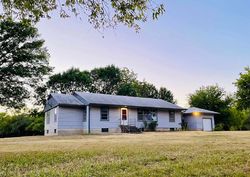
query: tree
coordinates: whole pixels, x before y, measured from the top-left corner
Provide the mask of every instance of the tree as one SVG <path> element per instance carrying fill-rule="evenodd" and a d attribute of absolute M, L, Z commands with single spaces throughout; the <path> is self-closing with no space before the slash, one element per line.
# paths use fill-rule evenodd
<path fill-rule="evenodd" d="M 75 68 L 72 68 L 62 73 L 58 73 L 50 76 L 49 81 L 47 83 L 47 88 L 49 92 L 54 92 L 71 93 L 75 91 L 87 91 L 95 93 L 114 94 L 128 96 L 146 97 L 153 98 L 160 98 L 168 101 L 174 103 L 173 93 L 165 88 L 160 88 L 160 94 L 157 89 L 154 85 L 149 83 L 145 81 L 141 82 L 137 79 L 137 75 L 132 71 L 127 68 L 119 68 L 113 65 L 109 65 L 109 66 L 92 69 L 90 72 L 86 71 L 81 71 Z M 40 88 L 36 91 L 42 95 L 47 92 L 45 88 Z M 42 97 L 45 98 L 45 96 Z"/>
<path fill-rule="evenodd" d="M 161 99 L 165 100 L 172 103 L 176 103 L 174 99 L 174 97 L 171 91 L 164 87 L 161 87 L 158 92 L 158 98 Z"/>
<path fill-rule="evenodd" d="M 236 92 L 238 107 L 241 109 L 250 109 L 250 68 L 248 67 L 245 68 L 245 73 L 241 73 L 240 76 L 239 80 L 238 78 L 235 84 L 237 88 L 237 92 Z"/>
<path fill-rule="evenodd" d="M 25 105 L 25 100 L 31 98 L 34 93 L 32 90 L 34 91 L 37 87 L 42 85 L 43 77 L 51 72 L 52 69 L 49 65 L 48 59 L 49 55 L 47 51 L 43 46 L 44 44 L 44 40 L 39 39 L 39 37 L 37 29 L 28 23 L 22 22 L 14 22 L 10 20 L 1 20 L 0 23 L 0 78 L 0 102 L 1 106 L 5 106 L 15 108 L 19 108 Z"/>
<path fill-rule="evenodd" d="M 120 83 L 122 82 L 122 77 L 121 70 L 113 65 L 111 65 L 106 67 L 100 68 L 96 68 L 90 71 L 92 82 L 92 88 L 90 91 L 99 93 L 110 94 L 116 94 L 118 88 Z"/>
<path fill-rule="evenodd" d="M 43 135 L 44 133 L 44 114 L 43 112 L 39 112 L 36 110 L 30 110 L 29 112 L 23 113 L 14 112 L 11 116 L 6 113 L 0 113 L 0 137 L 20 136 L 35 135 Z"/>
<path fill-rule="evenodd" d="M 248 119 L 249 117 L 250 119 L 250 111 L 244 110 L 239 110 L 237 107 L 233 106 L 229 109 L 229 124 L 230 130 L 238 130 L 247 129 L 246 123 Z M 250 126 L 249 129 L 250 131 Z"/>
<path fill-rule="evenodd" d="M 136 86 L 137 88 L 137 96 L 142 97 L 154 98 L 158 98 L 158 91 L 154 85 L 149 83 L 145 81 L 141 82 L 137 82 Z"/>
<path fill-rule="evenodd" d="M 47 87 L 49 91 L 50 92 L 54 92 L 71 93 L 75 91 L 89 91 L 91 86 L 92 81 L 90 75 L 91 74 L 87 71 L 80 71 L 79 69 L 75 68 L 70 68 L 71 69 L 67 70 L 66 71 L 61 73 L 55 74 L 49 77 L 49 81 L 47 83 Z"/>
<path fill-rule="evenodd" d="M 196 93 L 194 93 L 189 95 L 188 100 L 190 106 L 193 107 L 197 107 L 210 110 L 215 111 L 220 113 L 220 115 L 215 116 L 215 122 L 224 124 L 224 129 L 229 129 L 229 124 L 228 120 L 229 114 L 229 109 L 233 100 L 231 96 L 226 95 L 226 94 L 223 88 L 221 88 L 217 85 L 213 86 L 202 87 L 194 92 Z"/>
<path fill-rule="evenodd" d="M 122 81 L 120 81 L 124 84 L 131 83 L 133 83 L 137 82 L 137 74 L 125 67 L 125 68 L 120 69 L 121 73 Z"/>
<path fill-rule="evenodd" d="M 120 85 L 117 91 L 117 95 L 132 96 L 138 96 L 137 91 L 137 87 L 136 89 L 135 83 L 125 83 L 121 85 Z"/>
<path fill-rule="evenodd" d="M 248 117 L 248 118 L 244 120 L 246 121 L 244 121 L 242 126 L 242 130 L 250 130 L 250 110 L 248 109 L 249 110 L 244 110 L 246 113 Z"/>
<path fill-rule="evenodd" d="M 57 11 L 62 18 L 70 17 L 70 15 L 79 16 L 81 19 L 83 15 L 87 16 L 88 21 L 97 29 L 109 27 L 113 27 L 120 23 L 125 25 L 129 27 L 133 27 L 136 31 L 140 28 L 138 23 L 147 21 L 149 12 L 151 13 L 153 19 L 157 19 L 160 15 L 164 13 L 165 9 L 163 4 L 158 5 L 152 0 L 139 0 L 135 1 L 127 0 L 101 0 L 103 1 L 95 0 L 88 1 L 80 0 L 57 0 L 59 1 L 51 0 L 32 0 L 28 1 L 18 0 L 14 1 L 10 0 L 1 1 L 3 10 L 2 17 L 14 18 L 23 19 L 28 19 L 34 22 L 36 22 L 45 17 L 49 18 L 52 11 Z"/>

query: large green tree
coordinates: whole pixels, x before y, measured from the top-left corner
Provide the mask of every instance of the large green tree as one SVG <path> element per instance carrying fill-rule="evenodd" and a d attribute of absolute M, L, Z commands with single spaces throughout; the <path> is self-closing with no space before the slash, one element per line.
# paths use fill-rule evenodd
<path fill-rule="evenodd" d="M 10 20 L 1 20 L 0 23 L 0 90 L 0 105 L 9 107 L 14 108 L 19 108 L 25 105 L 25 100 L 29 99 L 34 96 L 33 92 L 37 87 L 41 86 L 44 76 L 48 74 L 52 69 L 49 65 L 48 59 L 49 55 L 44 45 L 44 40 L 40 39 L 36 28 L 32 26 L 28 23 L 22 22 L 14 22 Z"/>
<path fill-rule="evenodd" d="M 90 73 L 87 71 L 80 71 L 79 69 L 75 68 L 70 68 L 71 69 L 67 70 L 66 71 L 61 73 L 55 74 L 49 77 L 49 82 L 48 80 L 47 85 L 49 92 L 54 92 L 71 93 L 75 91 L 89 91 L 91 86 L 91 80 Z"/>
<path fill-rule="evenodd" d="M 154 98 L 158 98 L 158 91 L 156 87 L 152 84 L 145 81 L 141 81 L 143 82 L 137 82 L 136 86 L 137 88 L 137 96 L 142 97 Z"/>
<path fill-rule="evenodd" d="M 237 88 L 237 92 L 236 92 L 238 107 L 241 109 L 250 109 L 250 68 L 248 67 L 246 67 L 244 73 L 241 73 L 239 79 L 238 78 L 235 84 Z"/>
<path fill-rule="evenodd" d="M 170 102 L 175 103 L 174 98 L 172 92 L 163 87 L 158 90 L 154 85 L 149 83 L 145 81 L 142 82 L 137 79 L 137 75 L 132 71 L 127 68 L 119 68 L 113 65 L 110 65 L 105 67 L 95 68 L 90 71 L 81 71 L 75 68 L 72 68 L 64 72 L 55 74 L 49 77 L 49 81 L 47 83 L 47 88 L 40 88 L 39 93 L 41 95 L 46 92 L 46 89 L 50 92 L 54 92 L 71 93 L 75 91 L 87 91 L 97 93 L 114 94 L 128 96 L 146 97 L 163 99 Z"/>
<path fill-rule="evenodd" d="M 124 83 L 120 85 L 117 91 L 117 95 L 130 96 L 138 96 L 138 90 L 136 86 L 137 84 L 137 82 L 131 82 L 129 83 Z"/>
<path fill-rule="evenodd" d="M 174 99 L 173 93 L 171 91 L 164 87 L 161 87 L 158 92 L 158 98 L 161 99 L 165 100 L 172 103 L 176 103 L 176 101 Z"/>
<path fill-rule="evenodd" d="M 117 67 L 113 65 L 99 68 L 96 68 L 90 71 L 92 82 L 92 87 L 90 90 L 90 91 L 95 92 L 109 94 L 116 94 L 117 90 L 123 79 L 122 78 L 122 74 L 120 68 Z"/>
<path fill-rule="evenodd" d="M 51 18 L 50 14 L 54 11 L 59 13 L 60 17 L 64 18 L 69 17 L 72 15 L 77 16 L 81 18 L 87 18 L 88 22 L 92 24 L 97 29 L 116 26 L 118 24 L 123 24 L 129 27 L 135 28 L 137 30 L 140 28 L 138 23 L 147 21 L 149 14 L 153 19 L 157 19 L 159 15 L 163 14 L 165 10 L 162 3 L 158 4 L 152 0 L 100 0 L 58 0 L 14 0 L 2 0 L 1 3 L 3 10 L 1 14 L 2 17 L 8 17 L 22 19 L 28 19 L 32 21 L 36 22 L 45 17 Z"/>
<path fill-rule="evenodd" d="M 229 129 L 229 109 L 233 101 L 231 96 L 227 95 L 223 88 L 220 88 L 217 84 L 213 86 L 201 87 L 201 88 L 195 91 L 195 93 L 189 95 L 188 100 L 190 106 L 193 107 L 197 107 L 214 111 L 221 113 L 215 117 L 215 122 L 224 124 L 224 129 Z"/>

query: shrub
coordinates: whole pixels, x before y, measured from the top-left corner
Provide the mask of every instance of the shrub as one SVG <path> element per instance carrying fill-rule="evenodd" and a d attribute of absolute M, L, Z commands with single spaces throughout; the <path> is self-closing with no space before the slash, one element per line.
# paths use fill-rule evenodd
<path fill-rule="evenodd" d="M 155 131 L 157 126 L 158 126 L 158 122 L 156 121 L 149 121 L 151 122 L 144 121 L 144 127 L 146 131 Z"/>
<path fill-rule="evenodd" d="M 36 112 L 34 112 L 23 114 L 19 114 L 13 115 L 11 116 L 5 113 L 1 113 L 0 116 L 0 137 L 8 137 L 21 136 L 38 135 L 42 135 L 44 132 L 44 118 L 43 113 L 34 111 Z"/>
<path fill-rule="evenodd" d="M 250 130 L 250 114 L 248 118 L 248 119 L 245 120 L 242 127 L 242 130 Z"/>
<path fill-rule="evenodd" d="M 214 131 L 223 131 L 224 129 L 224 124 L 222 123 L 220 123 L 216 125 L 214 129 Z"/>

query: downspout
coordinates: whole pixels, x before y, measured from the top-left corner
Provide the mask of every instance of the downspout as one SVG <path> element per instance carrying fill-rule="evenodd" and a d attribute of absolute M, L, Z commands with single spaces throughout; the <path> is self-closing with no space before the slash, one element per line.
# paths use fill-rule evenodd
<path fill-rule="evenodd" d="M 86 107 L 87 123 L 87 133 L 90 134 L 90 107 L 88 104 Z"/>

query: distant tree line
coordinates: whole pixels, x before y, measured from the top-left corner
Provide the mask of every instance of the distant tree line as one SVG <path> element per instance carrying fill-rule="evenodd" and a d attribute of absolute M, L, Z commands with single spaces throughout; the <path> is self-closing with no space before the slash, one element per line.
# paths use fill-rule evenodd
<path fill-rule="evenodd" d="M 171 91 L 164 87 L 158 89 L 152 84 L 145 81 L 139 81 L 136 74 L 132 71 L 126 68 L 119 68 L 113 65 L 111 65 L 104 67 L 96 68 L 90 71 L 81 71 L 76 68 L 72 68 L 64 72 L 56 74 L 50 76 L 46 86 L 49 93 L 53 92 L 70 93 L 77 91 L 86 91 L 95 93 L 112 94 L 117 95 L 134 96 L 141 97 L 156 98 L 163 99 L 172 103 L 175 103 L 174 97 Z"/>
<path fill-rule="evenodd" d="M 6 113 L 0 113 L 0 137 L 9 137 L 24 136 L 39 135 L 43 135 L 44 133 L 44 113 L 40 111 L 39 112 L 35 110 L 29 110 L 28 112 L 24 113 L 16 113 L 11 115 Z"/>

